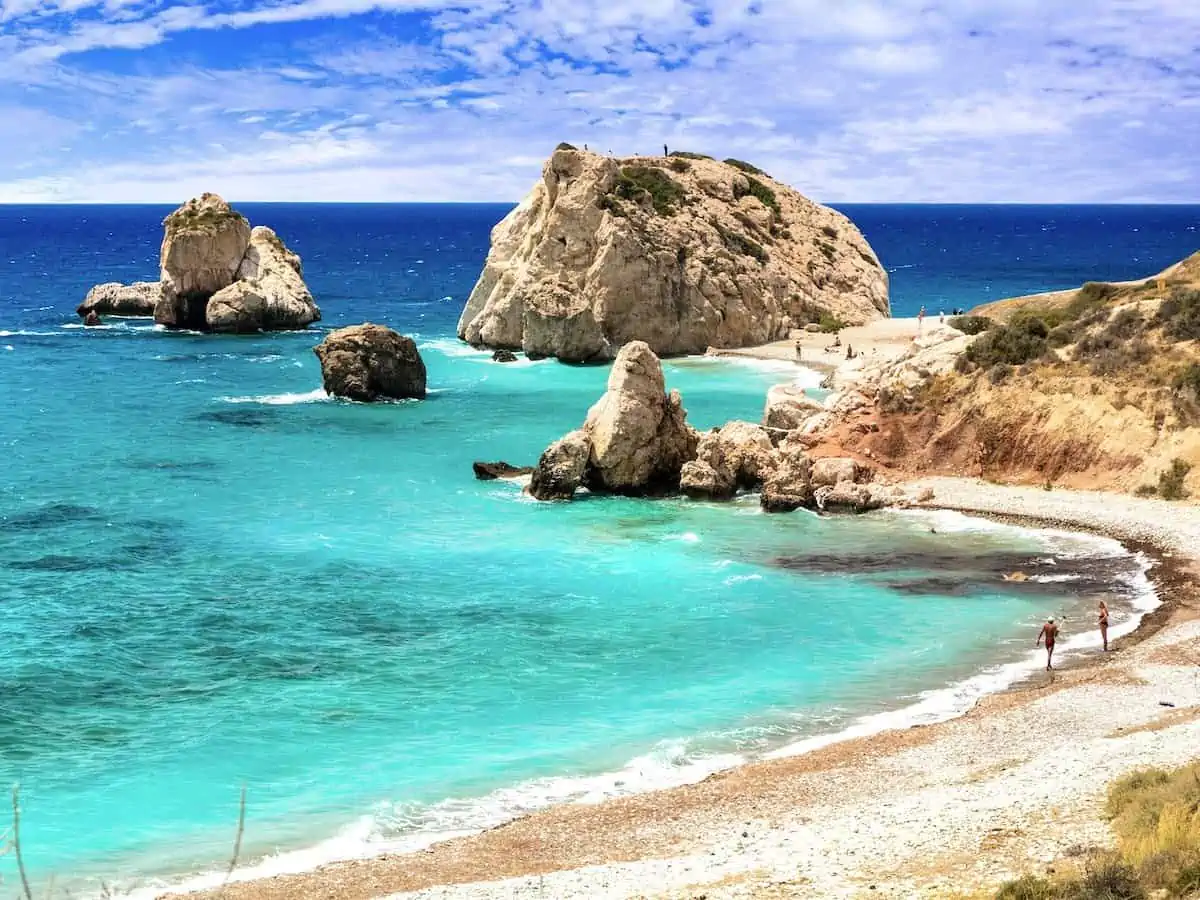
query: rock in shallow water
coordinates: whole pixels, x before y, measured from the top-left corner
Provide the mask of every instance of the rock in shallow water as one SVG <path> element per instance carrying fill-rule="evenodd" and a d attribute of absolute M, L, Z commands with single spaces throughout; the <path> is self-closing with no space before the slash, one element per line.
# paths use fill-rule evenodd
<path fill-rule="evenodd" d="M 514 466 L 504 461 L 491 462 L 475 461 L 472 466 L 476 478 L 480 480 L 492 480 L 525 476 L 533 473 L 533 467 L 524 467 Z"/>
<path fill-rule="evenodd" d="M 591 441 L 583 430 L 577 430 L 552 443 L 542 454 L 532 474 L 530 494 L 538 500 L 570 500 L 581 485 L 587 468 L 591 451 Z"/>
<path fill-rule="evenodd" d="M 161 295 L 161 285 L 157 282 L 138 282 L 129 285 L 114 282 L 97 285 L 89 291 L 84 301 L 77 307 L 76 312 L 80 317 L 86 317 L 91 311 L 99 315 L 109 315 L 133 317 L 150 317 L 154 315 L 155 308 Z"/>
<path fill-rule="evenodd" d="M 426 394 L 426 368 L 413 340 L 383 326 L 368 323 L 332 331 L 314 350 L 321 364 L 324 389 L 332 396 L 367 402 L 383 399 L 423 399 Z"/>
<path fill-rule="evenodd" d="M 504 349 L 499 349 L 494 352 L 492 356 L 492 361 L 503 363 L 516 362 L 517 358 L 516 354 L 510 350 Z"/>

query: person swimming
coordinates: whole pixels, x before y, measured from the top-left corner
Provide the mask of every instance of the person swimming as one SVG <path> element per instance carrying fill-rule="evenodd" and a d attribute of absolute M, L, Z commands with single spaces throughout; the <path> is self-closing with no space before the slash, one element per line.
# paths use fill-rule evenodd
<path fill-rule="evenodd" d="M 1059 629 L 1053 617 L 1050 617 L 1042 627 L 1034 647 L 1040 647 L 1044 641 L 1047 653 L 1047 660 L 1046 671 L 1052 670 L 1052 657 Z"/>

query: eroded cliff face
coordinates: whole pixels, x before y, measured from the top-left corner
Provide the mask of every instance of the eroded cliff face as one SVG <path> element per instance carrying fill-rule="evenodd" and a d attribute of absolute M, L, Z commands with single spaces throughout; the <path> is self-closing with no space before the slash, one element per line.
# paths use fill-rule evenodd
<path fill-rule="evenodd" d="M 1005 316 L 971 338 L 950 329 L 937 329 L 900 359 L 865 370 L 829 398 L 826 411 L 811 416 L 804 440 L 822 452 L 853 453 L 882 467 L 914 474 L 952 474 L 1052 486 L 1133 491 L 1176 499 L 1200 497 L 1200 253 L 1147 280 L 1116 285 L 1092 283 L 1078 290 L 1007 301 L 983 310 Z"/>
<path fill-rule="evenodd" d="M 564 147 L 553 153 L 531 193 L 494 229 L 488 260 L 459 320 L 458 335 L 473 345 L 509 349 L 576 362 L 611 359 L 626 342 L 642 340 L 658 355 L 697 353 L 709 348 L 747 346 L 787 337 L 787 331 L 828 314 L 853 325 L 889 315 L 887 275 L 864 237 L 844 215 L 813 202 L 759 171 L 704 158 L 658 157 L 616 159 Z"/>

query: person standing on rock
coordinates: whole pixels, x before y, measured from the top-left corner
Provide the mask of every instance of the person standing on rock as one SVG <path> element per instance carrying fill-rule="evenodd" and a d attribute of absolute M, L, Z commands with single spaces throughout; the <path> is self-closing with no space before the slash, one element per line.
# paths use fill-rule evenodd
<path fill-rule="evenodd" d="M 1044 640 L 1047 653 L 1047 660 L 1046 671 L 1052 670 L 1052 657 L 1059 629 L 1052 616 L 1042 627 L 1034 647 L 1040 647 Z"/>
<path fill-rule="evenodd" d="M 1098 611 L 1098 624 L 1102 639 L 1103 649 L 1104 653 L 1108 651 L 1108 635 L 1109 613 L 1105 601 L 1100 600 Z"/>

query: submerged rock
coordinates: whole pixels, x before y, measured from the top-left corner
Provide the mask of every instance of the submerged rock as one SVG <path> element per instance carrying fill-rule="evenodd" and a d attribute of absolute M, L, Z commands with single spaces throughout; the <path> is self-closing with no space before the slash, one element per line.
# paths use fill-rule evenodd
<path fill-rule="evenodd" d="M 426 368 L 413 340 L 383 326 L 367 323 L 332 331 L 314 350 L 321 364 L 324 388 L 329 395 L 366 402 L 387 399 L 425 398 L 426 392 Z"/>
<path fill-rule="evenodd" d="M 786 337 L 790 329 L 828 313 L 853 325 L 889 315 L 888 278 L 864 237 L 845 216 L 810 200 L 756 169 L 706 159 L 640 158 L 615 159 L 566 147 L 555 150 L 530 194 L 494 228 L 488 259 L 460 317 L 458 335 L 471 344 L 577 361 L 608 360 L 630 341 L 644 341 L 657 354 L 703 353 L 708 347 L 748 346 Z"/>
<path fill-rule="evenodd" d="M 518 477 L 529 475 L 533 472 L 533 467 L 523 466 L 514 466 L 504 461 L 491 462 L 475 461 L 472 466 L 476 478 L 480 480 L 492 480 Z"/>
<path fill-rule="evenodd" d="M 492 356 L 492 360 L 496 362 L 503 363 L 516 362 L 518 358 L 511 350 L 503 349 L 495 351 Z"/>
<path fill-rule="evenodd" d="M 84 301 L 77 307 L 76 312 L 81 318 L 94 311 L 97 315 L 109 315 L 131 317 L 152 317 L 162 291 L 159 282 L 138 282 L 126 285 L 121 283 L 111 282 L 94 286 L 88 293 Z"/>

